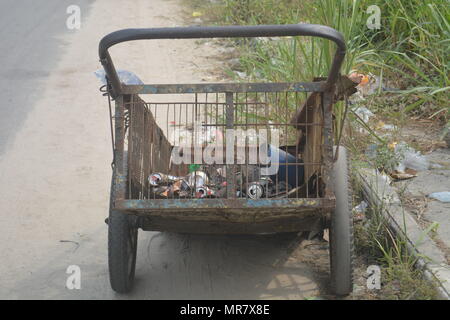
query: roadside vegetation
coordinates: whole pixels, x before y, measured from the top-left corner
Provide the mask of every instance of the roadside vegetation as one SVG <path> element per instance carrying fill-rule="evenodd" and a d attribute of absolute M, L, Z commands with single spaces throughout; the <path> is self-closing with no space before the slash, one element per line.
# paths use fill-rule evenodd
<path fill-rule="evenodd" d="M 347 41 L 347 55 L 341 73 L 348 75 L 354 73 L 365 75 L 375 91 L 365 97 L 363 103 L 354 103 L 347 114 L 344 101 L 335 105 L 335 137 L 342 135 L 339 129 L 345 130 L 344 143 L 353 153 L 355 164 L 367 159 L 364 151 L 370 145 L 376 143 L 383 156 L 376 158 L 382 162 L 375 165 L 383 169 L 394 157 L 397 130 L 387 136 L 379 133 L 376 127 L 384 124 L 380 119 L 390 119 L 398 128 L 412 121 L 423 120 L 435 127 L 448 126 L 450 117 L 450 7 L 447 0 L 339 0 L 224 0 L 220 1 L 187 0 L 198 23 L 224 25 L 289 24 L 302 22 L 327 25 L 340 31 Z M 269 39 L 233 40 L 233 47 L 237 47 L 238 54 L 233 63 L 225 66 L 223 72 L 231 78 L 257 82 L 298 81 L 311 81 L 315 77 L 326 76 L 333 58 L 335 47 L 329 41 L 313 38 Z M 434 297 L 433 289 L 421 278 L 421 274 L 414 268 L 415 258 L 409 254 L 404 243 L 394 237 L 379 214 L 379 209 L 372 208 L 365 223 L 356 224 L 357 249 L 364 265 L 374 263 L 382 266 L 383 289 L 377 294 L 370 294 L 375 298 L 404 299 L 430 299 Z M 380 8 L 380 28 L 369 28 L 367 23 L 373 13 L 368 13 L 368 8 L 375 5 Z M 354 110 L 361 105 L 377 114 L 378 123 L 371 123 Z M 342 125 L 346 113 L 348 120 L 346 126 Z"/>
<path fill-rule="evenodd" d="M 342 73 L 346 74 L 355 71 L 367 74 L 372 73 L 385 79 L 394 90 L 399 102 L 385 111 L 390 112 L 393 107 L 395 111 L 431 117 L 446 122 L 449 118 L 450 83 L 449 79 L 450 63 L 450 7 L 447 0 L 412 0 L 407 2 L 399 0 L 339 0 L 235 0 L 213 1 L 189 0 L 194 8 L 204 17 L 205 22 L 223 25 L 285 24 L 302 22 L 328 25 L 340 31 L 347 40 L 348 50 Z M 287 41 L 256 41 L 250 46 L 246 44 L 241 45 L 241 69 L 254 79 L 262 81 L 269 80 L 285 80 L 310 81 L 313 76 L 325 76 L 331 62 L 334 48 L 327 40 L 294 38 Z M 380 29 L 369 29 L 366 24 L 370 16 L 366 10 L 373 5 L 377 5 L 381 10 Z M 391 91 L 385 95 L 392 95 Z"/>
<path fill-rule="evenodd" d="M 398 238 L 390 228 L 382 212 L 382 207 L 369 206 L 363 217 L 355 217 L 354 221 L 355 243 L 357 261 L 355 271 L 355 278 L 359 290 L 352 295 L 356 299 L 378 299 L 401 300 L 428 300 L 437 299 L 436 290 L 430 282 L 424 279 L 421 269 L 416 269 L 418 257 L 412 254 L 408 249 L 408 245 L 405 240 Z M 371 290 L 366 287 L 367 268 L 372 265 L 380 266 L 381 272 L 381 286 L 379 290 Z M 356 192 L 355 199 L 357 203 L 362 199 L 361 192 L 361 188 L 358 187 L 358 183 L 353 183 Z M 425 230 L 424 235 L 430 231 L 432 230 Z M 427 257 L 421 257 L 427 261 Z"/>

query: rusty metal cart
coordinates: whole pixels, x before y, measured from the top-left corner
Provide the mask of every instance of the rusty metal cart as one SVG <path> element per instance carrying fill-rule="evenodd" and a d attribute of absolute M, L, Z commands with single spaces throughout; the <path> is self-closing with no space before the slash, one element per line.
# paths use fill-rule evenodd
<path fill-rule="evenodd" d="M 280 25 L 132 29 L 120 30 L 107 35 L 99 43 L 99 56 L 107 77 L 106 93 L 109 101 L 115 100 L 115 112 L 110 109 L 114 155 L 108 223 L 109 270 L 111 287 L 121 293 L 131 291 L 135 270 L 138 228 L 148 231 L 167 231 L 191 233 L 204 233 L 253 234 L 302 231 L 321 232 L 326 228 L 330 228 L 330 250 L 331 282 L 334 293 L 345 295 L 352 291 L 352 258 L 353 244 L 351 210 L 351 191 L 348 179 L 349 170 L 346 150 L 342 147 L 333 147 L 333 105 L 338 97 L 343 77 L 339 73 L 346 51 L 343 35 L 333 29 L 319 24 Z M 308 36 L 325 38 L 334 42 L 337 48 L 328 77 L 315 79 L 311 82 L 275 83 L 225 83 L 125 85 L 121 83 L 108 50 L 111 46 L 127 41 L 153 39 L 231 38 L 280 37 L 285 36 Z M 283 157 L 277 158 L 277 172 L 271 176 L 273 190 L 256 198 L 245 192 L 250 173 L 255 167 L 248 159 L 248 147 L 235 143 L 232 161 L 225 160 L 223 172 L 225 192 L 220 196 L 199 198 L 178 196 L 173 193 L 157 194 L 149 183 L 148 177 L 155 172 L 180 176 L 210 166 L 201 157 L 212 134 L 226 136 L 228 132 L 240 132 L 237 136 L 251 132 L 259 134 L 264 128 L 270 150 L 274 144 Z M 186 132 L 198 132 L 187 137 L 194 141 L 192 148 L 184 148 L 181 154 L 190 161 L 175 164 L 173 157 L 182 137 L 186 141 Z M 244 158 L 236 158 L 241 146 Z M 256 167 L 260 170 L 267 164 L 257 163 Z M 200 158 L 196 157 L 195 151 L 201 148 Z M 198 165 L 193 169 L 187 162 Z"/>

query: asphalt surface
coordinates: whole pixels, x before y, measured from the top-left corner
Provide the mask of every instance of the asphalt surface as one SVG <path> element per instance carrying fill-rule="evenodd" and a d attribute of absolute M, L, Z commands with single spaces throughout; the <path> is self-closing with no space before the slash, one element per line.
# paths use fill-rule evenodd
<path fill-rule="evenodd" d="M 8 145 L 14 138 L 17 131 L 19 131 L 24 121 L 43 88 L 43 84 L 56 64 L 62 53 L 62 50 L 67 44 L 63 36 L 70 32 L 66 26 L 66 8 L 70 5 L 75 4 L 79 6 L 83 13 L 81 16 L 82 20 L 88 13 L 90 5 L 94 0 L 83 0 L 79 1 L 67 0 L 47 0 L 43 1 L 23 0 L 1 0 L 0 5 L 0 86 L 2 90 L 0 126 L 0 155 L 4 153 Z"/>

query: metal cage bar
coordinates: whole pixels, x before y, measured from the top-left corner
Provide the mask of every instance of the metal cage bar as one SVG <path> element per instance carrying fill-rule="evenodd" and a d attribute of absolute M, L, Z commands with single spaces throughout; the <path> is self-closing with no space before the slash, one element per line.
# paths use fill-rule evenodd
<path fill-rule="evenodd" d="M 102 38 L 99 44 L 99 58 L 105 70 L 107 77 L 111 83 L 110 93 L 114 98 L 120 94 L 125 94 L 124 89 L 120 82 L 112 60 L 108 50 L 111 46 L 128 41 L 156 39 L 179 39 L 212 38 L 253 37 L 297 36 L 309 36 L 325 38 L 334 42 L 337 46 L 333 61 L 326 82 L 326 88 L 330 88 L 337 82 L 340 68 L 346 53 L 346 47 L 344 39 L 341 33 L 332 28 L 323 25 L 307 24 L 292 24 L 290 25 L 275 25 L 241 26 L 208 27 L 160 28 L 138 29 L 126 29 L 117 31 L 109 34 Z"/>

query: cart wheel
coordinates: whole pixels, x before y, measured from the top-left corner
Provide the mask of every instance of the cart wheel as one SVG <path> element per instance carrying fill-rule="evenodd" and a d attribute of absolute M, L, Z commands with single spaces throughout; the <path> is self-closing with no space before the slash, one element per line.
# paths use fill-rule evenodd
<path fill-rule="evenodd" d="M 112 199 L 114 187 L 114 178 L 111 184 L 110 206 L 108 224 L 108 258 L 110 281 L 111 286 L 113 290 L 119 293 L 126 293 L 130 291 L 134 282 L 137 248 L 138 229 L 132 225 L 132 218 L 126 214 L 113 210 L 112 209 Z"/>
<path fill-rule="evenodd" d="M 332 185 L 336 198 L 336 207 L 331 217 L 330 240 L 330 256 L 331 284 L 333 292 L 338 295 L 346 295 L 352 292 L 353 286 L 353 252 L 354 248 L 353 239 L 353 227 L 351 211 L 352 205 L 352 191 L 348 176 L 349 174 L 349 161 L 346 150 L 342 145 L 339 149 L 338 159 L 334 164 L 332 172 Z M 336 146 L 332 149 L 336 152 Z"/>

